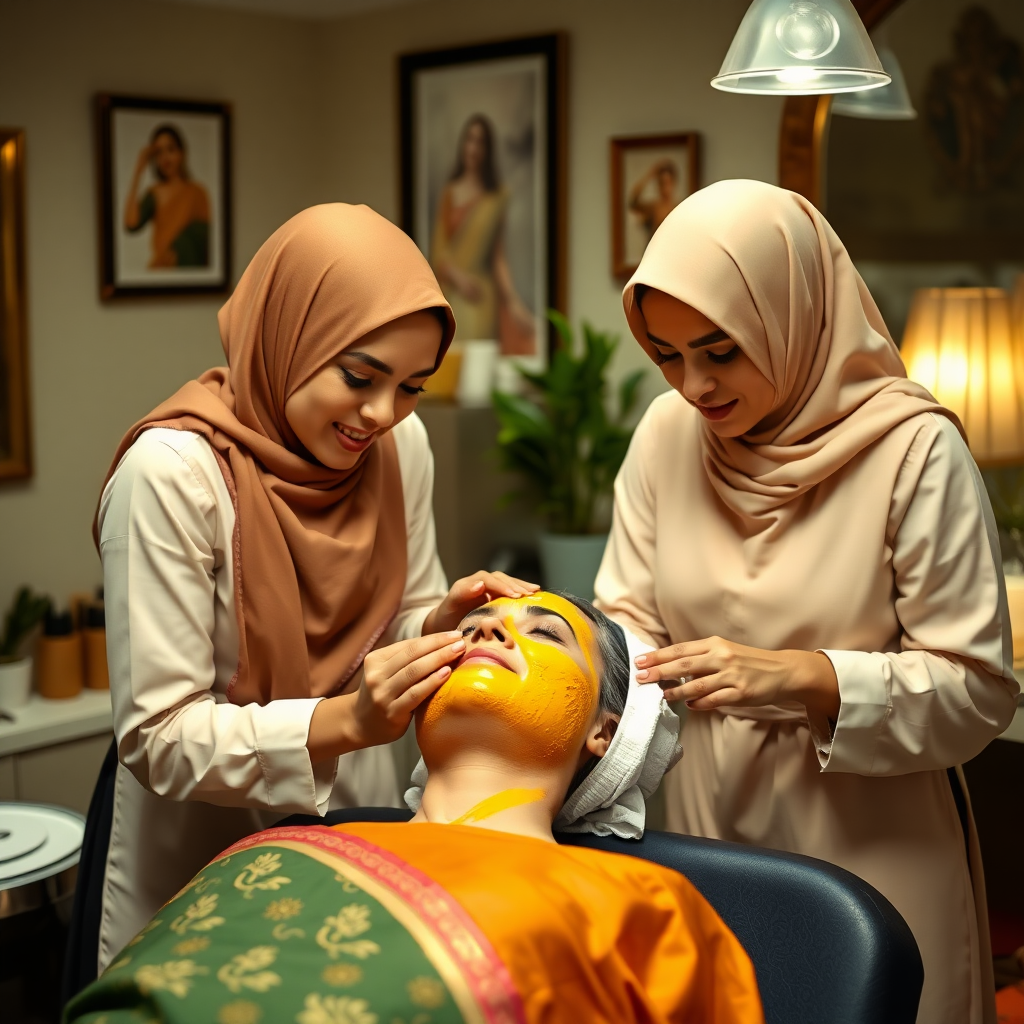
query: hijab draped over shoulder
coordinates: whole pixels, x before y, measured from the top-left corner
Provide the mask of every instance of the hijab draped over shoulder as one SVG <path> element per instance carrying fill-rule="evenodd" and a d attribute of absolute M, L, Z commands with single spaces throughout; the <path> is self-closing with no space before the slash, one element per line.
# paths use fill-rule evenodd
<path fill-rule="evenodd" d="M 341 689 L 394 617 L 405 587 L 407 553 L 403 496 L 395 439 L 386 433 L 348 471 L 326 468 L 307 453 L 285 419 L 285 402 L 313 375 L 368 332 L 406 314 L 441 306 L 448 320 L 438 357 L 439 363 L 454 334 L 454 318 L 424 257 L 405 233 L 367 207 L 332 204 L 308 208 L 285 223 L 259 249 L 217 317 L 228 367 L 216 367 L 189 382 L 130 429 L 116 451 L 107 481 L 140 432 L 157 426 L 194 431 L 205 437 L 216 453 L 235 507 L 234 574 L 240 657 L 228 694 L 235 704 L 329 695 Z"/>
<path fill-rule="evenodd" d="M 812 204 L 798 194 L 753 180 L 731 180 L 713 184 L 681 202 L 656 231 L 623 295 L 629 327 L 643 348 L 653 354 L 642 311 L 633 294 L 638 283 L 657 289 L 698 309 L 735 342 L 776 389 L 773 410 L 751 433 L 738 438 L 720 438 L 702 420 L 701 431 L 704 464 L 717 495 L 741 520 L 786 519 L 785 505 L 837 471 L 896 426 L 928 410 L 949 416 L 963 432 L 954 414 L 939 406 L 926 389 L 908 380 L 899 355 L 875 303 L 838 236 Z"/>

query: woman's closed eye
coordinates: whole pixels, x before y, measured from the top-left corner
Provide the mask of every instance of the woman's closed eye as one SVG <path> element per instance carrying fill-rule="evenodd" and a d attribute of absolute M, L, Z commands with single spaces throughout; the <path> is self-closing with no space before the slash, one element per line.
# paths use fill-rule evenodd
<path fill-rule="evenodd" d="M 357 374 L 345 367 L 339 367 L 343 377 L 347 385 L 355 389 L 365 388 L 371 386 L 372 382 L 372 378 Z"/>
<path fill-rule="evenodd" d="M 680 353 L 676 350 L 672 350 L 669 352 L 663 352 L 662 350 L 655 348 L 655 360 L 656 365 L 661 366 L 677 359 L 680 357 Z"/>
<path fill-rule="evenodd" d="M 566 646 L 566 640 L 554 628 L 541 625 L 530 627 L 528 633 L 533 636 L 543 636 L 548 638 L 561 645 Z"/>
<path fill-rule="evenodd" d="M 739 354 L 740 350 L 739 345 L 733 345 L 730 349 L 723 353 L 707 352 L 708 359 L 713 363 L 719 365 L 723 365 L 729 363 Z"/>
<path fill-rule="evenodd" d="M 424 393 L 426 389 L 424 386 L 416 386 L 404 384 L 399 386 L 402 391 L 409 395 L 415 396 Z"/>

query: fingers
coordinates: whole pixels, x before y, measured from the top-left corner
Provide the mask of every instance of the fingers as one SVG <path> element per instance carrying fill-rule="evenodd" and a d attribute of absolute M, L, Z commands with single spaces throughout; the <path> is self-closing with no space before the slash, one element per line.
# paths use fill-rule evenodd
<path fill-rule="evenodd" d="M 461 632 L 456 630 L 445 632 L 428 634 L 411 640 L 401 641 L 367 655 L 366 661 L 385 676 L 393 676 L 424 656 L 443 650 L 447 647 L 451 648 L 450 660 L 464 651 L 465 647 Z"/>
<path fill-rule="evenodd" d="M 540 588 L 537 584 L 510 576 L 502 572 L 479 571 L 471 576 L 458 581 L 452 589 L 452 596 L 458 600 L 461 594 L 465 594 L 464 600 L 478 603 L 499 597 L 518 598 L 537 592 Z M 460 595 L 455 594 L 458 589 Z"/>
<path fill-rule="evenodd" d="M 395 713 L 405 716 L 411 716 L 422 703 L 434 694 L 449 677 L 452 671 L 451 666 L 445 665 L 433 672 L 424 679 L 410 687 L 399 697 L 394 701 L 392 707 Z"/>
<path fill-rule="evenodd" d="M 465 651 L 465 641 L 459 641 L 429 653 L 417 659 L 391 675 L 386 684 L 390 699 L 395 700 L 402 694 L 434 673 L 443 668 L 450 670 L 450 663 L 459 658 Z"/>

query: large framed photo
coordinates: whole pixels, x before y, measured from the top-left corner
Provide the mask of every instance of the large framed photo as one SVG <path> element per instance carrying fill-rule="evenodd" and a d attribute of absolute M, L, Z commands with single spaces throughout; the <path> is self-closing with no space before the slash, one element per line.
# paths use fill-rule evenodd
<path fill-rule="evenodd" d="M 653 233 L 676 205 L 699 188 L 700 142 L 696 132 L 652 136 L 611 139 L 611 185 L 612 269 L 615 276 L 628 277 L 635 271 Z"/>
<path fill-rule="evenodd" d="M 0 280 L 0 403 L 0 480 L 27 478 L 32 472 L 29 414 L 25 261 L 24 132 L 16 129 L 0 129 Z"/>
<path fill-rule="evenodd" d="M 458 321 L 457 341 L 497 341 L 499 353 L 535 370 L 545 366 L 551 337 L 546 318 L 547 308 L 565 309 L 565 114 L 564 91 L 565 37 L 556 34 L 403 56 L 400 61 L 402 225 L 428 257 Z"/>
<path fill-rule="evenodd" d="M 231 110 L 226 104 L 105 95 L 97 96 L 100 197 L 101 298 L 226 292 L 230 283 L 231 223 L 230 166 L 231 142 Z"/>

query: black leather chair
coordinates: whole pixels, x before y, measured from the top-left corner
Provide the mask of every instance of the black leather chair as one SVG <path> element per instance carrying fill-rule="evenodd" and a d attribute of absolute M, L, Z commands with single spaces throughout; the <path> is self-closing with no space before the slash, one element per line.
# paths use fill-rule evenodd
<path fill-rule="evenodd" d="M 768 1024 L 915 1024 L 923 979 L 923 967 L 915 939 L 904 919 L 878 891 L 851 873 L 820 860 L 748 846 L 648 830 L 640 842 L 573 834 L 556 834 L 560 843 L 640 857 L 682 872 L 707 899 L 744 946 L 754 964 Z M 410 813 L 388 808 L 363 808 L 331 812 L 325 819 L 294 815 L 279 824 L 337 824 L 361 821 L 406 821 Z"/>

